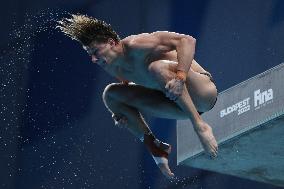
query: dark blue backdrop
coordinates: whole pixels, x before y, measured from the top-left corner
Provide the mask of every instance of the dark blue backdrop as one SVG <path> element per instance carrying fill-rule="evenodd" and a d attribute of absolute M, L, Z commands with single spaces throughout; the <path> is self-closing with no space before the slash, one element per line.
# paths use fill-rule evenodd
<path fill-rule="evenodd" d="M 25 3 L 18 1 L 3 2 L 1 9 L 1 21 L 2 25 L 0 46 L 1 50 L 1 101 L 0 168 L 1 188 L 65 188 L 69 189 L 88 188 L 229 188 L 252 188 L 271 189 L 276 187 L 221 174 L 180 166 L 176 168 L 176 145 L 175 120 L 154 118 L 146 114 L 145 118 L 159 138 L 174 145 L 174 150 L 170 158 L 171 167 L 180 180 L 173 182 L 167 181 L 161 174 L 143 145 L 127 131 L 115 127 L 110 114 L 103 105 L 101 94 L 106 85 L 116 81 L 102 70 L 91 63 L 87 55 L 78 44 L 70 40 L 54 29 L 54 19 L 66 16 L 66 12 L 75 13 L 80 12 L 102 19 L 112 24 L 122 38 L 132 34 L 162 30 L 168 30 L 192 35 L 197 39 L 196 60 L 210 72 L 216 81 L 218 90 L 221 91 L 283 62 L 284 18 L 284 2 L 279 0 L 267 1 L 262 0 L 238 1 L 173 1 L 127 0 L 118 2 L 113 0 L 98 1 L 62 1 L 58 2 L 40 1 L 32 1 Z"/>

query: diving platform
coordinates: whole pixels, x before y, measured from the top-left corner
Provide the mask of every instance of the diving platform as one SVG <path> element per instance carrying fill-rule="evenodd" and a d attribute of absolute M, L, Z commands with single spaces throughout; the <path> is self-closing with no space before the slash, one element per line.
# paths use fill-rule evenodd
<path fill-rule="evenodd" d="M 177 165 L 184 165 L 197 168 L 230 175 L 265 183 L 284 187 L 284 79 L 284 63 L 281 64 L 251 78 L 218 94 L 218 100 L 214 108 L 210 111 L 203 114 L 202 117 L 212 128 L 218 144 L 219 151 L 217 159 L 211 159 L 205 154 L 197 136 L 194 131 L 190 120 L 177 120 Z"/>

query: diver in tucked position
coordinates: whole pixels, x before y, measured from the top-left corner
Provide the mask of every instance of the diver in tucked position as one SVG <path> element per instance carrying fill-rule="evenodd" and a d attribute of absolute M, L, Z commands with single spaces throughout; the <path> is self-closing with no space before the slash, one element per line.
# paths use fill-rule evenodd
<path fill-rule="evenodd" d="M 68 19 L 64 18 L 59 22 L 59 28 L 68 36 L 75 40 L 79 41 L 91 57 L 92 62 L 102 67 L 106 72 L 119 79 L 122 83 L 114 83 L 107 85 L 103 93 L 103 100 L 106 106 L 111 113 L 116 125 L 120 127 L 126 127 L 137 137 L 142 141 L 150 152 L 163 174 L 169 178 L 175 177 L 168 165 L 168 156 L 171 151 L 171 145 L 160 141 L 153 134 L 145 121 L 141 112 L 147 112 L 152 115 L 157 117 L 173 119 L 190 119 L 193 124 L 194 129 L 202 144 L 205 151 L 212 157 L 216 157 L 218 148 L 211 127 L 201 118 L 200 114 L 213 108 L 217 99 L 217 90 L 210 73 L 206 71 L 194 60 L 195 46 L 196 40 L 190 36 L 172 32 L 162 31 L 132 35 L 121 40 L 111 26 L 102 21 L 83 15 L 77 14 Z"/>

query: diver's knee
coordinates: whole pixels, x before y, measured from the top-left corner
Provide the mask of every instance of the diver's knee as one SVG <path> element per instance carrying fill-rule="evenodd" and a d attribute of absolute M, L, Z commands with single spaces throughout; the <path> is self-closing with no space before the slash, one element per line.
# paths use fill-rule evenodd
<path fill-rule="evenodd" d="M 164 60 L 158 60 L 160 61 L 155 61 L 150 63 L 148 67 L 148 71 L 153 74 L 161 74 L 161 72 L 165 71 L 169 71 L 167 72 L 172 71 L 168 69 L 167 64 L 168 63 L 172 61 Z"/>
<path fill-rule="evenodd" d="M 164 60 L 160 60 L 158 61 L 153 62 L 148 66 L 148 70 L 150 74 L 154 77 L 159 84 L 164 85 L 169 81 L 175 77 L 176 73 L 173 71 L 167 66 L 171 61 Z"/>
<path fill-rule="evenodd" d="M 160 67 L 160 62 L 158 61 L 154 61 L 156 62 L 152 62 L 148 67 L 148 71 L 149 69 L 150 73 L 154 73 L 154 74 L 158 72 L 159 72 L 161 65 Z"/>
<path fill-rule="evenodd" d="M 118 93 L 118 90 L 121 88 L 121 84 L 119 83 L 110 83 L 112 84 L 108 84 L 105 88 L 102 95 L 103 100 L 106 101 L 110 99 L 110 98 L 114 98 Z"/>

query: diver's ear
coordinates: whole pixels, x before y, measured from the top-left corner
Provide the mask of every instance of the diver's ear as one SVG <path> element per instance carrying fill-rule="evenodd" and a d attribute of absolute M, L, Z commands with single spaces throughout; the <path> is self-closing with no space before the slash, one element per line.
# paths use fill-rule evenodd
<path fill-rule="evenodd" d="M 108 42 L 111 46 L 114 46 L 116 44 L 114 40 L 111 38 L 110 39 L 109 37 Z"/>

